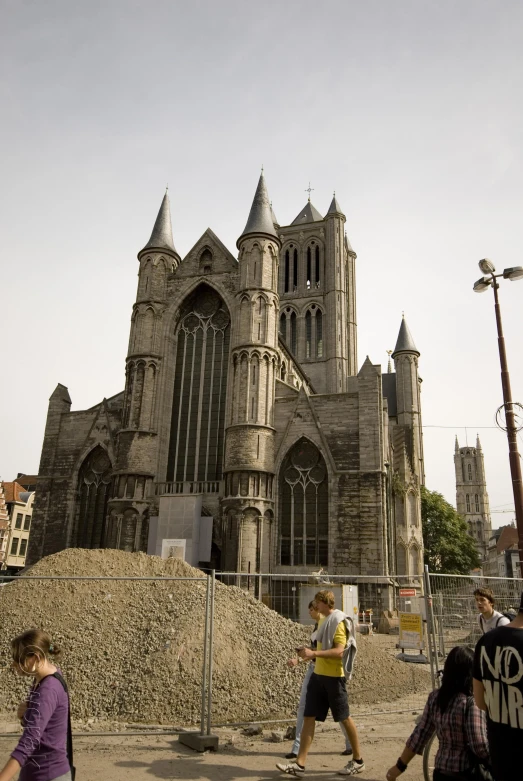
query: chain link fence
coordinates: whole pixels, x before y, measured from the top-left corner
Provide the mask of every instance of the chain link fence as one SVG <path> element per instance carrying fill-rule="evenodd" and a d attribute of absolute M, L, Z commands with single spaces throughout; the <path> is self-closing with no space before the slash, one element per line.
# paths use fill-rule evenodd
<path fill-rule="evenodd" d="M 523 580 L 518 578 L 487 577 L 477 575 L 463 576 L 439 574 L 433 574 L 426 571 L 427 623 L 429 631 L 429 649 L 431 653 L 433 670 L 436 676 L 450 650 L 457 645 L 475 645 L 482 634 L 479 622 L 479 615 L 473 593 L 477 588 L 486 587 L 493 591 L 495 598 L 495 609 L 502 612 L 519 609 L 520 599 L 523 588 Z"/>

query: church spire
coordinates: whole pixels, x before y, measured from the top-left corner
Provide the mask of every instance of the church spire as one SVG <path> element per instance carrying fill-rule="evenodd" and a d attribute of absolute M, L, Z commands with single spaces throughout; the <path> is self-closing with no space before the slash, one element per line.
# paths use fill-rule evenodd
<path fill-rule="evenodd" d="M 177 255 L 179 255 L 174 245 L 172 231 L 170 208 L 170 203 L 168 193 L 166 189 L 149 241 L 138 255 L 147 250 L 167 250 Z"/>
<path fill-rule="evenodd" d="M 459 453 L 459 447 L 458 438 L 456 434 L 455 439 L 455 453 Z"/>
<path fill-rule="evenodd" d="M 479 451 L 483 450 L 482 449 L 481 442 L 480 444 L 479 434 L 477 434 L 476 445 L 476 449 Z"/>
<path fill-rule="evenodd" d="M 402 320 L 396 345 L 391 358 L 395 358 L 398 353 L 405 352 L 413 353 L 419 356 L 420 354 L 416 347 L 412 336 L 405 319 L 404 314 Z"/>
<path fill-rule="evenodd" d="M 332 213 L 340 214 L 344 214 L 338 201 L 337 202 L 335 191 L 329 208 L 327 214 L 334 214 Z"/>
<path fill-rule="evenodd" d="M 243 232 L 240 236 L 237 242 L 238 247 L 241 240 L 249 235 L 256 234 L 261 234 L 279 240 L 273 220 L 273 212 L 266 185 L 264 175 L 262 170 L 259 180 L 247 222 Z"/>

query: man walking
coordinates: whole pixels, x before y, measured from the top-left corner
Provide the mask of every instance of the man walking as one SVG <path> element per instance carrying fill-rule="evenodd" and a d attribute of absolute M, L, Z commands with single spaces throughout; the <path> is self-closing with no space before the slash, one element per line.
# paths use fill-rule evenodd
<path fill-rule="evenodd" d="M 494 594 L 490 588 L 477 588 L 474 592 L 475 601 L 480 614 L 479 619 L 480 627 L 483 634 L 501 626 L 508 625 L 510 622 L 508 618 L 494 609 Z"/>
<path fill-rule="evenodd" d="M 347 696 L 345 675 L 348 671 L 346 662 L 344 669 L 344 657 L 352 659 L 351 651 L 355 650 L 349 621 L 342 611 L 334 609 L 334 594 L 330 591 L 325 590 L 317 593 L 314 599 L 316 607 L 322 618 L 318 627 L 316 651 L 306 648 L 299 649 L 298 654 L 302 659 L 315 660 L 315 669 L 311 676 L 307 691 L 299 752 L 296 760 L 286 763 L 279 763 L 275 766 L 282 772 L 294 776 L 303 776 L 305 771 L 305 763 L 313 740 L 316 721 L 324 722 L 330 708 L 335 722 L 342 722 L 353 750 L 353 758 L 338 774 L 347 776 L 361 773 L 365 768 L 360 749 L 358 736 L 354 722 L 350 716 Z"/>
<path fill-rule="evenodd" d="M 518 759 L 517 752 L 520 737 L 523 737 L 523 592 L 519 612 L 513 621 L 507 625 L 487 632 L 478 642 L 475 652 L 473 678 L 475 704 L 487 714 L 487 730 L 492 770 L 496 781 L 521 781 L 522 775 L 521 763 Z"/>

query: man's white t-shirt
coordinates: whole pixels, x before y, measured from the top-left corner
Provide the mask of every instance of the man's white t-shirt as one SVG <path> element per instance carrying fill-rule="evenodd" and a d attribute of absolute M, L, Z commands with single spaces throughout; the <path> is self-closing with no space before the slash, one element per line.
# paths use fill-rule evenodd
<path fill-rule="evenodd" d="M 487 620 L 480 614 L 479 620 L 480 622 L 480 626 L 484 634 L 495 628 L 499 627 L 504 626 L 510 623 L 509 619 L 501 613 L 497 611 L 494 611 L 492 616 Z"/>

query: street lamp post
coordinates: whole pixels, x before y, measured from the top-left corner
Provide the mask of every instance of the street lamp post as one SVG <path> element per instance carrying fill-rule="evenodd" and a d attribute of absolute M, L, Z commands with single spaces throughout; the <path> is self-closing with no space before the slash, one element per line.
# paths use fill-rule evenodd
<path fill-rule="evenodd" d="M 495 274 L 495 267 L 489 259 L 484 259 L 479 262 L 479 266 L 485 275 L 473 285 L 474 292 L 483 292 L 492 286 L 494 294 L 496 323 L 497 324 L 498 342 L 501 370 L 501 376 L 507 435 L 509 448 L 509 459 L 514 499 L 518 541 L 520 572 L 523 579 L 523 483 L 520 458 L 517 442 L 517 428 L 511 391 L 509 374 L 498 293 L 499 284 L 496 280 L 501 277 L 514 281 L 523 278 L 523 267 L 514 267 L 506 269 L 501 274 Z"/>

